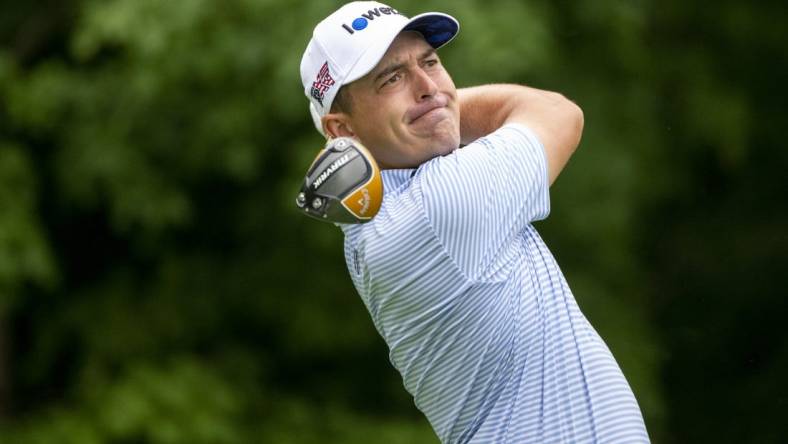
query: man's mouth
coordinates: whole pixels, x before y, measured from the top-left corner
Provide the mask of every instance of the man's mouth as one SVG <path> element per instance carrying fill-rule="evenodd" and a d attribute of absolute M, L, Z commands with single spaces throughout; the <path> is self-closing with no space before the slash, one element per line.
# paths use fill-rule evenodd
<path fill-rule="evenodd" d="M 448 99 L 444 96 L 440 95 L 418 104 L 409 109 L 406 115 L 406 120 L 408 124 L 412 124 L 420 118 L 437 109 L 444 108 L 448 105 Z"/>

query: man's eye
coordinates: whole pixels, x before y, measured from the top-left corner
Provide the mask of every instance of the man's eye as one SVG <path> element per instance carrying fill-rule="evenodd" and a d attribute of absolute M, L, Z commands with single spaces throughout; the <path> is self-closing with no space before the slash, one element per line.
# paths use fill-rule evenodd
<path fill-rule="evenodd" d="M 429 59 L 425 61 L 425 65 L 429 67 L 430 67 L 434 66 L 438 64 L 438 60 L 436 59 Z"/>
<path fill-rule="evenodd" d="M 396 74 L 395 74 L 386 80 L 385 84 L 392 84 L 397 82 L 401 77 L 402 76 L 398 73 Z"/>

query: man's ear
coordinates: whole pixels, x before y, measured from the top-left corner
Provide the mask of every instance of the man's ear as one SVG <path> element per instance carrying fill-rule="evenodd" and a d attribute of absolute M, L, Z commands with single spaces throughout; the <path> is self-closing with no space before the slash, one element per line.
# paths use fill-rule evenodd
<path fill-rule="evenodd" d="M 356 137 L 350 125 L 348 116 L 344 113 L 338 112 L 340 113 L 330 113 L 321 118 L 324 131 L 327 137 L 331 138 L 344 137 Z"/>

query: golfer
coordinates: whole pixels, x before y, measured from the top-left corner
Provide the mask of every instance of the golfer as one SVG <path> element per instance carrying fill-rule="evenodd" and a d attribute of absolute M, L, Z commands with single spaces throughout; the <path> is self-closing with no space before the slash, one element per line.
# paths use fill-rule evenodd
<path fill-rule="evenodd" d="M 579 143 L 583 127 L 582 110 L 559 94 L 516 85 L 489 85 L 457 89 L 435 51 L 456 36 L 460 25 L 452 16 L 429 12 L 409 19 L 394 8 L 375 2 L 355 2 L 344 5 L 317 25 L 301 61 L 301 77 L 316 126 L 328 139 L 343 136 L 357 139 L 369 149 L 382 169 L 384 191 L 382 207 L 371 223 L 341 226 L 345 236 L 345 256 L 350 276 L 377 329 L 390 348 L 390 360 L 402 376 L 404 385 L 443 443 L 641 443 L 649 440 L 636 399 L 609 349 L 582 314 L 560 270 L 532 223 L 549 216 L 549 190 Z"/>

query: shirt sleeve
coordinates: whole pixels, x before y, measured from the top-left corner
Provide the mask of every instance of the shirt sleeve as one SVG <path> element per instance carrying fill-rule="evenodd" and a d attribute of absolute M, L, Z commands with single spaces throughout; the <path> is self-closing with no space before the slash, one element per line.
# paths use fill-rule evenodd
<path fill-rule="evenodd" d="M 532 130 L 520 124 L 508 124 L 491 134 L 455 151 L 447 156 L 436 158 L 419 168 L 416 179 L 420 182 L 425 213 L 439 239 L 458 265 L 471 278 L 478 277 L 508 243 L 531 222 L 547 218 L 550 208 L 547 163 L 543 145 Z"/>

